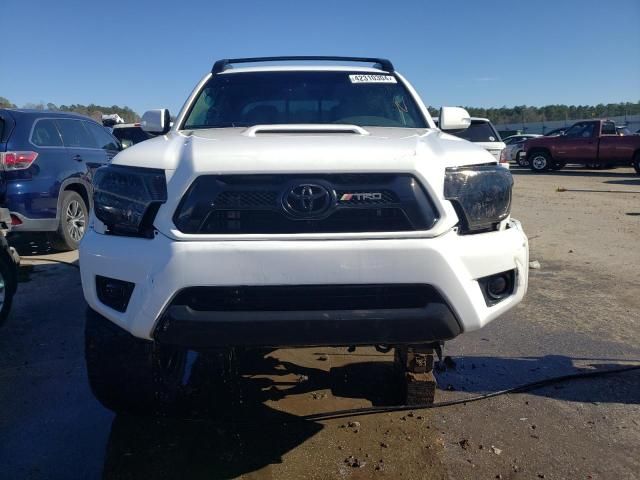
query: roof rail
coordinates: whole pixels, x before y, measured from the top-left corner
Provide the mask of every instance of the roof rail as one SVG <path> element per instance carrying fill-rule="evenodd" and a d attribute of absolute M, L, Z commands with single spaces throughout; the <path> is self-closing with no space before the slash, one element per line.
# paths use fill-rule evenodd
<path fill-rule="evenodd" d="M 213 74 L 219 73 L 225 70 L 230 64 L 243 63 L 271 62 L 292 61 L 332 61 L 355 62 L 373 63 L 379 65 L 381 69 L 390 73 L 394 72 L 394 66 L 389 60 L 381 58 L 363 57 L 326 56 L 275 56 L 273 57 L 259 57 L 245 58 L 223 59 L 215 62 L 212 69 Z"/>

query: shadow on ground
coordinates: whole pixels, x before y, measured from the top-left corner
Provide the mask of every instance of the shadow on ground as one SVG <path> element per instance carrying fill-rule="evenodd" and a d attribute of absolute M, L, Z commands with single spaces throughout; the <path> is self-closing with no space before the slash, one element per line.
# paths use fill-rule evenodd
<path fill-rule="evenodd" d="M 265 402 L 330 388 L 333 397 L 366 398 L 374 405 L 393 405 L 398 403 L 397 377 L 390 361 L 361 362 L 324 370 L 283 362 L 259 352 L 243 359 L 236 380 L 213 380 L 207 376 L 199 357 L 194 363 L 182 412 L 190 419 L 164 419 L 117 416 L 113 422 L 107 448 L 104 470 L 104 479 L 163 478 L 232 478 L 281 462 L 284 455 L 323 429 L 323 425 L 277 409 Z M 499 390 L 557 375 L 620 367 L 617 363 L 602 361 L 578 369 L 571 358 L 562 355 L 526 358 L 469 357 L 450 359 L 446 370 L 438 373 L 440 389 L 479 393 Z M 554 399 L 585 402 L 640 404 L 640 371 L 615 376 L 576 381 L 540 389 L 530 393 Z"/>
<path fill-rule="evenodd" d="M 17 233 L 13 232 L 7 237 L 10 245 L 15 248 L 18 253 L 21 257 L 25 257 L 41 255 L 48 255 L 57 253 L 52 247 L 49 241 L 48 236 L 44 233 Z"/>

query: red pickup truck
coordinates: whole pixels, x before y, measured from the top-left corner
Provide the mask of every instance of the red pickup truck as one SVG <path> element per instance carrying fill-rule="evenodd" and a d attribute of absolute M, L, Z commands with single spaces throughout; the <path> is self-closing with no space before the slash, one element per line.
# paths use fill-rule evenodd
<path fill-rule="evenodd" d="M 576 163 L 598 168 L 619 165 L 633 165 L 637 173 L 640 174 L 640 136 L 618 136 L 614 122 L 606 120 L 593 120 L 574 123 L 562 136 L 548 137 L 539 137 L 527 140 L 524 144 L 521 155 L 525 155 L 530 167 L 534 171 L 558 170 L 562 168 L 568 163 Z"/>

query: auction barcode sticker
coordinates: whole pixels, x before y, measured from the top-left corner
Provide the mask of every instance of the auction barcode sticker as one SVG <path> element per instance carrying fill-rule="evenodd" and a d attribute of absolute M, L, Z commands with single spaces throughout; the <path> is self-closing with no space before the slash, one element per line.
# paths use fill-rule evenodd
<path fill-rule="evenodd" d="M 396 78 L 393 76 L 388 75 L 362 74 L 351 74 L 349 76 L 351 83 L 397 83 Z"/>

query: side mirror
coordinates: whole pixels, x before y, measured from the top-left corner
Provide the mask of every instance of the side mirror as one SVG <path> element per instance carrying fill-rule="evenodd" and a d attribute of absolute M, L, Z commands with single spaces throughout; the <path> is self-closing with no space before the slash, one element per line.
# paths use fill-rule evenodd
<path fill-rule="evenodd" d="M 129 139 L 122 139 L 120 143 L 121 143 L 121 150 L 128 148 L 133 145 L 133 141 Z"/>
<path fill-rule="evenodd" d="M 146 132 L 158 135 L 166 134 L 171 129 L 171 123 L 170 114 L 168 109 L 153 109 L 155 110 L 150 110 L 144 113 L 141 120 L 141 128 Z"/>
<path fill-rule="evenodd" d="M 457 107 L 442 107 L 439 116 L 439 126 L 441 130 L 466 130 L 471 124 L 471 118 L 469 114 L 465 109 Z"/>

